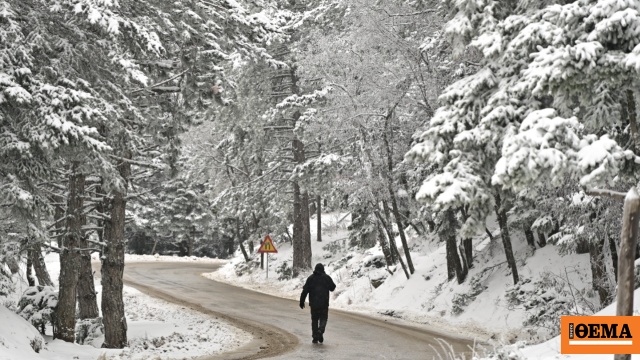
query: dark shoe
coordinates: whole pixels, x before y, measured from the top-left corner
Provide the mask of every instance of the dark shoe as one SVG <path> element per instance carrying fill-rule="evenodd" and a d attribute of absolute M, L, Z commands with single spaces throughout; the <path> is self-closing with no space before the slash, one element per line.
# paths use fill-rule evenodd
<path fill-rule="evenodd" d="M 313 344 L 317 344 L 318 342 L 318 340 L 314 338 L 312 341 Z"/>
<path fill-rule="evenodd" d="M 319 342 L 322 343 L 323 343 L 323 339 L 324 341 L 323 336 L 322 334 L 321 334 L 318 339 Z"/>

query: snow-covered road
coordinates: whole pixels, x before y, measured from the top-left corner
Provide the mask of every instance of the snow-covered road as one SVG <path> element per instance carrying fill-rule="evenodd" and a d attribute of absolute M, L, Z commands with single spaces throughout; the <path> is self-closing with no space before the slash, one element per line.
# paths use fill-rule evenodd
<path fill-rule="evenodd" d="M 255 339 L 232 354 L 221 355 L 219 359 L 253 359 L 271 357 L 282 359 L 427 359 L 443 357 L 451 351 L 470 354 L 473 340 L 454 338 L 425 327 L 418 327 L 392 319 L 380 319 L 331 309 L 323 346 L 311 344 L 309 309 L 300 310 L 296 301 L 275 297 L 206 279 L 199 274 L 215 271 L 219 264 L 150 262 L 146 263 L 128 263 L 125 270 L 125 283 L 146 293 L 196 309 L 225 320 L 254 335 Z M 443 346 L 442 339 L 449 344 Z"/>

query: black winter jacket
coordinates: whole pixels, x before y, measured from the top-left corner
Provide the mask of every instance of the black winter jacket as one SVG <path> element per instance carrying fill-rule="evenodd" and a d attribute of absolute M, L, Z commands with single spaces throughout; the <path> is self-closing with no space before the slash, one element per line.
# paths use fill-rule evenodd
<path fill-rule="evenodd" d="M 304 286 L 300 299 L 300 303 L 304 304 L 307 294 L 309 294 L 309 304 L 311 308 L 329 308 L 329 292 L 335 290 L 336 286 L 333 281 L 332 278 L 323 271 L 316 270 L 311 276 L 309 276 Z"/>

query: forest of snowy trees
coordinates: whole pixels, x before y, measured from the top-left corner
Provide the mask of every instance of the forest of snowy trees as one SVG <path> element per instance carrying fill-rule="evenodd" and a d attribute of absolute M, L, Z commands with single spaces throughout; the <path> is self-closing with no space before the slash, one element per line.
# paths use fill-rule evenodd
<path fill-rule="evenodd" d="M 399 266 L 408 280 L 416 268 L 406 233 L 435 234 L 446 247 L 447 279 L 463 284 L 474 263 L 473 238 L 481 233 L 500 240 L 513 284 L 519 283 L 519 264 L 512 250 L 514 239 L 525 239 L 531 253 L 552 243 L 564 254 L 590 254 L 592 287 L 602 308 L 615 300 L 622 204 L 614 198 L 596 195 L 609 190 L 625 192 L 638 183 L 640 142 L 637 107 L 640 72 L 640 2 L 629 0 L 253 0 L 56 0 L 0 0 L 0 289 L 0 297 L 13 291 L 10 275 L 25 265 L 31 293 L 57 297 L 57 306 L 46 313 L 57 338 L 74 342 L 78 323 L 103 322 L 106 348 L 123 348 L 127 342 L 122 291 L 125 252 L 225 258 L 239 249 L 247 261 L 264 234 L 293 245 L 292 276 L 312 269 L 310 216 L 321 217 L 326 209 L 351 213 L 348 246 L 358 250 L 380 245 L 387 267 Z M 102 286 L 101 319 L 93 283 L 90 253 L 100 252 Z M 43 260 L 43 252 L 60 253 L 59 289 L 54 289 Z M 487 218 L 495 216 L 500 231 L 488 229 Z"/>

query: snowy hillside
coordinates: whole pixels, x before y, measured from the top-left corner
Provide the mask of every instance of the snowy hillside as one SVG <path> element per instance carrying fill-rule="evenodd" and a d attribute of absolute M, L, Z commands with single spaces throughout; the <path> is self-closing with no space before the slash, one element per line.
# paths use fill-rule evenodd
<path fill-rule="evenodd" d="M 474 265 L 464 283 L 460 285 L 454 280 L 448 282 L 444 244 L 432 237 L 421 239 L 414 234 L 410 237 L 413 258 L 416 270 L 408 281 L 400 267 L 387 270 L 380 247 L 359 250 L 347 248 L 348 218 L 343 214 L 323 214 L 323 242 L 317 242 L 312 233 L 313 263 L 323 262 L 327 272 L 338 285 L 331 299 L 332 307 L 400 318 L 431 325 L 442 331 L 474 337 L 481 341 L 497 344 L 508 344 L 523 340 L 532 343 L 538 343 L 559 332 L 559 315 L 576 314 L 592 314 L 599 304 L 590 289 L 589 254 L 561 256 L 556 247 L 550 244 L 531 253 L 523 238 L 515 238 L 513 242 L 521 278 L 520 284 L 514 287 L 504 256 L 499 236 L 492 243 L 485 235 L 474 239 Z M 252 265 L 246 265 L 240 253 L 220 271 L 206 275 L 214 279 L 230 282 L 249 288 L 293 299 L 298 299 L 307 274 L 291 279 L 290 274 L 292 251 L 290 243 L 278 242 L 278 253 L 269 256 L 269 279 L 259 267 L 259 255 L 254 253 Z M 311 229 L 317 229 L 313 218 Z"/>

